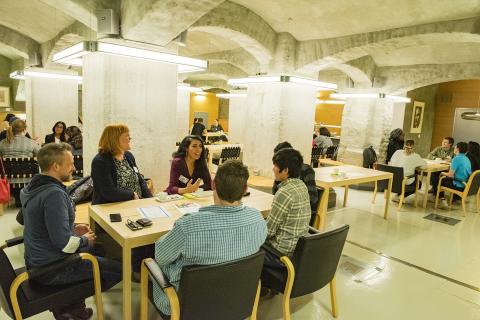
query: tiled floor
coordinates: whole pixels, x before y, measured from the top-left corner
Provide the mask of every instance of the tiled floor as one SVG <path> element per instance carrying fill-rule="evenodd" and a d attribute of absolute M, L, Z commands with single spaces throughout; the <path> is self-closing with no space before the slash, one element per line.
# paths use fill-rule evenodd
<path fill-rule="evenodd" d="M 338 319 L 359 320 L 394 319 L 427 319 L 446 320 L 457 319 L 466 320 L 480 319 L 480 215 L 474 212 L 475 203 L 472 197 L 467 218 L 463 218 L 457 205 L 453 210 L 440 209 L 433 211 L 431 202 L 427 209 L 413 207 L 410 203 L 411 199 L 407 199 L 407 203 L 399 213 L 394 203 L 390 207 L 388 220 L 383 219 L 383 198 L 379 195 L 375 204 L 370 203 L 371 193 L 366 191 L 349 190 L 348 208 L 342 208 L 340 202 L 336 210 L 330 211 L 327 217 L 327 229 L 346 223 L 351 227 L 337 276 L 337 291 L 340 315 Z M 331 312 L 328 286 L 315 294 L 295 299 L 291 301 L 293 319 L 332 319 Z M 121 319 L 121 284 L 104 295 L 105 312 L 109 319 Z M 261 301 L 257 319 L 281 319 L 281 295 L 272 299 Z M 10 210 L 0 218 L 0 228 L 1 240 L 21 234 L 21 229 L 14 220 L 15 212 Z M 452 226 L 424 219 L 431 211 L 463 220 L 456 225 Z M 362 272 L 353 274 L 345 268 L 347 262 L 356 264 L 364 268 Z M 14 249 L 9 251 L 16 263 L 22 264 L 22 251 Z M 135 311 L 138 315 L 139 287 L 134 285 Z M 45 313 L 31 319 L 51 319 L 51 314 Z M 343 199 L 343 189 L 336 189 L 339 199 Z M 159 319 L 150 307 L 151 315 L 150 319 Z M 0 311 L 0 319 L 6 319 L 5 315 Z M 92 304 L 91 298 L 87 303 Z"/>

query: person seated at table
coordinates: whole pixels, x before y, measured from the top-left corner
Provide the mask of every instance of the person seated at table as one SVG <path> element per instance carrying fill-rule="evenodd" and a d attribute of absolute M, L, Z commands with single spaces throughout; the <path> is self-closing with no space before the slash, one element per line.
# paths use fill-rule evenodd
<path fill-rule="evenodd" d="M 47 144 L 38 151 L 38 163 L 42 173 L 34 176 L 32 180 L 21 192 L 22 209 L 24 220 L 24 227 L 25 261 L 27 270 L 42 267 L 62 260 L 75 253 L 86 252 L 96 255 L 95 245 L 96 234 L 85 224 L 74 224 L 75 214 L 71 199 L 67 193 L 63 182 L 71 180 L 74 164 L 70 146 L 64 142 L 58 144 Z M 90 261 L 83 260 L 76 264 L 34 280 L 48 286 L 63 286 L 86 280 L 93 279 L 92 267 Z M 97 257 L 100 269 L 102 291 L 106 291 L 122 280 L 122 268 L 119 262 L 101 257 Z M 55 319 L 90 319 L 93 312 L 92 308 L 87 308 L 83 299 L 66 306 L 59 306 L 52 310 Z"/>
<path fill-rule="evenodd" d="M 207 132 L 205 125 L 203 123 L 203 118 L 198 118 L 196 123 L 194 123 L 194 124 L 191 131 L 191 135 L 196 135 L 200 137 L 205 141 Z"/>
<path fill-rule="evenodd" d="M 26 137 L 26 132 L 27 126 L 25 121 L 17 118 L 11 125 L 7 130 L 7 139 L 0 141 L 0 155 L 4 157 L 32 157 L 36 155 L 41 147 L 35 141 Z"/>
<path fill-rule="evenodd" d="M 333 146 L 333 143 L 330 137 L 331 137 L 331 135 L 329 131 L 326 127 L 320 127 L 319 131 L 319 135 L 314 139 L 314 142 L 316 146 L 321 147 L 325 149 L 331 146 Z"/>
<path fill-rule="evenodd" d="M 390 160 L 394 153 L 398 150 L 403 150 L 404 144 L 404 135 L 405 135 L 403 130 L 399 128 L 393 130 L 390 134 L 389 141 L 387 148 L 386 159 L 385 157 L 386 164 L 389 164 Z"/>
<path fill-rule="evenodd" d="M 98 154 L 93 158 L 91 168 L 91 174 L 94 186 L 92 204 L 99 204 L 124 201 L 152 197 L 152 196 L 143 177 L 139 171 L 133 154 L 129 152 L 131 139 L 129 128 L 123 124 L 112 124 L 105 127 L 99 141 L 99 145 Z"/>
<path fill-rule="evenodd" d="M 196 192 L 199 188 L 203 188 L 203 190 L 211 190 L 211 178 L 206 161 L 205 150 L 202 139 L 196 135 L 189 135 L 184 138 L 180 144 L 177 151 L 173 155 L 173 159 L 171 163 L 170 177 L 169 184 L 165 191 L 169 194 L 182 194 Z"/>
<path fill-rule="evenodd" d="M 471 163 L 466 154 L 468 146 L 466 142 L 459 142 L 454 149 L 454 156 L 451 163 L 449 172 L 440 172 L 440 176 L 447 176 L 442 181 L 442 186 L 444 186 L 461 191 L 465 188 L 464 182 L 466 183 L 472 172 Z M 433 186 L 434 190 L 434 194 L 436 194 L 438 189 L 438 183 Z M 444 197 L 444 193 L 442 192 L 438 195 L 442 200 Z"/>
<path fill-rule="evenodd" d="M 197 213 L 186 214 L 176 220 L 171 231 L 155 242 L 155 260 L 176 290 L 180 284 L 182 267 L 189 265 L 208 265 L 221 263 L 242 258 L 257 252 L 265 240 L 267 232 L 266 223 L 259 211 L 242 204 L 241 199 L 247 188 L 247 182 L 249 175 L 247 167 L 237 160 L 229 160 L 219 166 L 212 184 L 214 205 L 201 207 Z M 169 302 L 162 289 L 154 283 L 153 288 L 154 303 L 163 314 L 170 314 Z"/>
<path fill-rule="evenodd" d="M 319 197 L 315 180 L 315 172 L 311 166 L 307 164 L 303 163 L 300 171 L 299 180 L 303 181 L 308 191 L 310 201 L 311 215 L 310 225 L 313 225 L 316 216 Z M 285 141 L 278 144 L 274 149 L 274 154 L 280 150 L 288 148 L 293 148 L 289 142 Z M 272 189 L 272 194 L 275 195 L 279 188 L 280 181 L 275 180 Z"/>
<path fill-rule="evenodd" d="M 83 153 L 83 141 L 81 129 L 76 126 L 71 126 L 67 128 L 65 133 L 67 138 L 67 142 L 71 145 L 72 149 L 72 153 L 74 156 L 79 155 L 81 156 Z"/>
<path fill-rule="evenodd" d="M 15 120 L 20 119 L 14 114 L 8 113 L 4 119 L 4 122 L 6 122 L 5 129 L 0 132 L 0 141 L 1 141 L 7 138 L 7 135 L 8 127 L 10 127 Z M 25 135 L 25 136 L 30 139 L 32 139 L 32 138 L 27 131 Z"/>
<path fill-rule="evenodd" d="M 451 159 L 453 157 L 454 153 L 454 147 L 453 149 L 454 139 L 451 137 L 445 137 L 442 141 L 442 145 L 437 147 L 428 154 L 427 157 L 428 159 L 433 160 L 439 158 L 443 160 Z"/>
<path fill-rule="evenodd" d="M 476 171 L 480 169 L 480 144 L 474 141 L 469 141 L 468 144 L 466 156 L 467 156 L 471 163 L 471 168 L 472 172 Z"/>
<path fill-rule="evenodd" d="M 267 226 L 268 230 L 266 243 L 284 255 L 291 256 L 295 249 L 298 239 L 308 233 L 309 225 L 311 218 L 311 212 L 309 195 L 308 190 L 304 182 L 299 179 L 303 163 L 303 158 L 299 151 L 291 148 L 282 149 L 275 153 L 272 159 L 275 181 L 280 181 L 279 188 L 274 197 L 271 211 L 267 218 Z M 283 267 L 279 260 L 272 254 L 266 251 L 265 256 L 264 267 L 277 269 Z"/>
<path fill-rule="evenodd" d="M 45 143 L 55 143 L 66 142 L 67 140 L 65 133 L 66 129 L 67 129 L 66 125 L 63 121 L 60 121 L 56 122 L 52 129 L 52 133 L 45 136 Z"/>
<path fill-rule="evenodd" d="M 211 126 L 209 131 L 212 132 L 216 132 L 223 131 L 223 128 L 220 123 L 219 125 L 218 119 L 215 119 L 213 124 Z"/>
<path fill-rule="evenodd" d="M 414 175 L 416 169 L 423 169 L 426 167 L 427 163 L 419 154 L 415 153 L 414 146 L 414 140 L 406 140 L 405 143 L 404 150 L 397 150 L 393 155 L 390 162 L 390 166 L 402 167 L 404 170 L 404 176 L 406 177 Z M 404 197 L 406 198 L 410 195 L 415 193 L 415 177 L 409 177 L 406 183 Z M 398 196 L 391 200 L 398 201 Z"/>

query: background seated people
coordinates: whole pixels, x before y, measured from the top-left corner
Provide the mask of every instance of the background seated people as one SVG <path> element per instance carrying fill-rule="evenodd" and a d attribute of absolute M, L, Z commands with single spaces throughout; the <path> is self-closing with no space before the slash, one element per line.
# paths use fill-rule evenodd
<path fill-rule="evenodd" d="M 49 134 L 45 136 L 45 143 L 55 143 L 66 142 L 67 140 L 65 133 L 66 128 L 67 128 L 65 123 L 61 121 L 57 121 L 59 122 L 56 122 L 52 129 L 53 134 Z"/>
<path fill-rule="evenodd" d="M 133 155 L 129 152 L 131 139 L 129 129 L 126 125 L 119 124 L 105 126 L 99 142 L 99 152 L 92 161 L 91 171 L 91 175 L 94 185 L 92 204 L 98 204 L 123 201 L 144 198 L 149 198 L 153 196 L 148 189 L 145 181 L 138 169 Z"/>
<path fill-rule="evenodd" d="M 403 130 L 399 128 L 393 130 L 390 134 L 389 141 L 387 148 L 386 159 L 385 157 L 386 164 L 389 164 L 390 160 L 394 153 L 398 150 L 403 150 L 404 144 L 404 135 L 405 135 Z"/>
<path fill-rule="evenodd" d="M 8 127 L 10 127 L 15 120 L 19 119 L 21 118 L 19 118 L 13 114 L 9 113 L 10 114 L 7 114 L 4 120 L 5 123 L 6 121 L 5 129 L 0 132 L 0 141 L 1 141 L 7 138 L 7 135 Z M 31 139 L 31 137 L 27 131 L 25 135 L 25 136 Z"/>
<path fill-rule="evenodd" d="M 73 157 L 71 153 L 71 147 L 67 143 L 48 144 L 41 148 L 38 154 L 38 163 L 43 173 L 34 176 L 31 182 L 21 192 L 22 210 L 24 218 L 24 236 L 26 269 L 30 269 L 45 266 L 79 252 L 87 252 L 95 254 L 93 248 L 96 236 L 87 225 L 74 225 L 75 215 L 74 208 L 62 182 L 71 180 L 74 167 Z M 48 286 L 60 286 L 94 278 L 90 261 L 82 260 L 82 261 L 63 270 L 40 277 L 36 281 Z M 107 290 L 122 280 L 122 270 L 120 262 L 97 257 L 100 268 L 102 291 Z M 56 319 L 89 319 L 93 313 L 92 308 L 85 308 L 85 302 L 81 300 L 67 306 L 59 307 L 52 311 Z"/>
<path fill-rule="evenodd" d="M 206 136 L 207 132 L 205 125 L 203 123 L 203 118 L 197 118 L 197 122 L 195 123 L 194 124 L 191 131 L 191 135 L 196 135 L 200 137 L 205 141 Z"/>
<path fill-rule="evenodd" d="M 182 194 L 196 192 L 199 188 L 203 188 L 203 190 L 211 190 L 211 177 L 208 168 L 205 155 L 205 150 L 202 139 L 198 136 L 194 135 L 189 135 L 184 138 L 180 144 L 177 151 L 173 155 L 173 159 L 171 163 L 170 177 L 169 184 L 165 191 L 169 194 Z"/>
<path fill-rule="evenodd" d="M 319 197 L 315 181 L 315 173 L 313 169 L 310 165 L 303 163 L 301 169 L 299 179 L 306 185 L 308 192 L 310 201 L 311 215 L 310 225 L 313 225 L 315 217 L 317 212 L 317 208 Z M 277 145 L 274 150 L 274 154 L 280 150 L 288 148 L 293 148 L 289 142 L 285 141 Z M 275 195 L 279 188 L 280 181 L 275 180 L 272 189 L 272 194 Z"/>
<path fill-rule="evenodd" d="M 414 146 L 414 140 L 407 140 L 405 143 L 404 150 L 397 150 L 393 155 L 390 162 L 390 166 L 402 167 L 404 170 L 404 177 L 414 175 L 416 168 L 421 168 L 422 169 L 426 167 L 427 163 L 424 159 L 421 158 L 419 154 L 415 153 Z M 405 198 L 410 195 L 415 193 L 415 178 L 411 177 L 406 181 L 405 195 L 404 193 Z M 398 201 L 398 197 L 394 199 Z"/>
<path fill-rule="evenodd" d="M 329 131 L 326 127 L 320 127 L 319 132 L 319 134 L 314 140 L 315 145 L 319 147 L 323 147 L 325 149 L 331 146 L 333 146 L 333 143 L 331 139 L 330 138 L 331 135 Z"/>
<path fill-rule="evenodd" d="M 299 238 L 307 234 L 311 217 L 310 199 L 306 185 L 299 179 L 301 170 L 303 163 L 303 158 L 299 151 L 289 148 L 282 149 L 275 153 L 272 159 L 275 181 L 280 181 L 279 188 L 274 197 L 271 211 L 267 218 L 267 227 L 268 229 L 266 242 L 284 255 L 291 256 L 293 253 Z M 264 267 L 273 268 L 283 268 L 283 266 L 275 256 L 266 251 L 265 258 Z"/>
<path fill-rule="evenodd" d="M 81 156 L 83 153 L 83 142 L 82 133 L 80 129 L 76 126 L 71 126 L 66 129 L 65 133 L 67 138 L 67 142 L 71 145 L 72 149 L 72 153 L 74 156 L 79 155 Z"/>
<path fill-rule="evenodd" d="M 187 214 L 176 220 L 172 230 L 158 240 L 155 244 L 155 260 L 172 284 L 177 290 L 181 281 L 181 271 L 183 266 L 192 265 L 205 265 L 216 264 L 238 259 L 254 254 L 265 241 L 267 230 L 265 221 L 259 211 L 242 204 L 241 199 L 247 188 L 247 182 L 249 175 L 247 167 L 237 160 L 228 160 L 219 167 L 212 184 L 214 205 L 201 207 L 197 213 Z M 155 283 L 153 293 L 155 305 L 165 314 L 170 314 L 169 304 L 165 294 Z"/>
<path fill-rule="evenodd" d="M 0 155 L 4 157 L 32 157 L 37 154 L 40 147 L 35 141 L 26 137 L 26 130 L 27 128 L 25 120 L 17 119 L 12 122 L 11 126 L 7 130 L 7 139 L 0 141 Z"/>
<path fill-rule="evenodd" d="M 466 186 L 462 183 L 467 181 L 472 172 L 470 161 L 465 154 L 467 151 L 468 145 L 464 142 L 458 142 L 454 150 L 455 157 L 452 160 L 449 172 L 441 172 L 440 175 L 448 177 L 442 180 L 442 186 L 444 186 L 461 191 Z M 438 181 L 437 184 L 433 185 L 435 195 L 437 193 L 438 185 Z M 440 198 L 444 198 L 443 191 L 440 195 Z"/>
<path fill-rule="evenodd" d="M 442 145 L 437 147 L 428 154 L 427 157 L 428 159 L 433 160 L 439 158 L 443 160 L 450 159 L 453 157 L 454 153 L 454 147 L 453 149 L 454 139 L 451 137 L 445 137 L 442 141 Z"/>
<path fill-rule="evenodd" d="M 474 141 L 469 141 L 468 144 L 466 156 L 467 156 L 471 163 L 471 168 L 472 172 L 473 172 L 480 169 L 480 144 Z"/>
<path fill-rule="evenodd" d="M 218 119 L 215 119 L 213 124 L 211 126 L 209 131 L 211 132 L 215 132 L 224 131 L 222 126 L 221 125 L 220 123 L 219 125 Z"/>

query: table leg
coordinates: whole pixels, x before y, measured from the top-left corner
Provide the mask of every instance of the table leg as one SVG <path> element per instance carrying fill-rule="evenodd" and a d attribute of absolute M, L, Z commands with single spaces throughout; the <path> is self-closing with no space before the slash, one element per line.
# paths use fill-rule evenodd
<path fill-rule="evenodd" d="M 329 187 L 326 188 L 325 187 L 317 209 L 317 217 L 315 221 L 315 228 L 320 231 L 324 231 L 325 227 L 326 211 L 327 213 L 329 194 Z"/>
<path fill-rule="evenodd" d="M 122 264 L 123 270 L 123 320 L 132 320 L 132 305 L 131 292 L 132 288 L 131 275 L 131 247 L 124 245 L 122 248 L 123 257 L 122 260 L 123 266 Z"/>
<path fill-rule="evenodd" d="M 345 187 L 344 196 L 343 207 L 346 207 L 347 206 L 347 202 L 349 187 L 347 184 Z"/>
<path fill-rule="evenodd" d="M 391 192 L 393 180 L 393 176 L 392 178 L 388 179 L 388 189 L 384 192 L 386 192 L 385 196 L 386 202 L 385 200 L 384 218 L 385 219 L 387 219 L 388 213 L 389 204 Z"/>
<path fill-rule="evenodd" d="M 424 196 L 423 201 L 423 208 L 426 208 L 427 206 L 428 191 L 429 189 L 431 176 L 431 172 L 427 172 L 426 180 L 424 184 L 425 186 Z"/>

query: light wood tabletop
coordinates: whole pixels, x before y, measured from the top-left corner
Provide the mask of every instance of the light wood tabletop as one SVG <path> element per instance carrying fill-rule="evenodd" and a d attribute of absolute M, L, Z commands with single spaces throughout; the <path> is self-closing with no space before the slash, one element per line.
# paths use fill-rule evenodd
<path fill-rule="evenodd" d="M 204 198 L 188 199 L 160 203 L 153 198 L 98 205 L 90 205 L 89 209 L 90 223 L 93 229 L 96 224 L 103 228 L 122 248 L 123 286 L 123 319 L 129 320 L 138 317 L 132 317 L 131 280 L 131 250 L 133 248 L 154 243 L 162 235 L 172 229 L 174 222 L 183 214 L 174 206 L 177 204 L 192 202 L 196 202 L 201 206 L 205 206 L 213 204 L 213 197 L 208 197 Z M 166 218 L 162 218 L 152 219 L 153 225 L 137 231 L 130 230 L 125 224 L 127 219 L 136 220 L 142 217 L 138 208 L 150 207 L 148 206 L 160 206 L 168 211 L 171 216 Z M 246 205 L 257 209 L 266 217 L 270 211 L 273 199 L 273 195 L 253 189 L 249 189 L 250 195 L 241 200 Z M 109 213 L 119 213 L 122 217 L 122 222 L 110 222 Z"/>
<path fill-rule="evenodd" d="M 426 208 L 427 204 L 428 192 L 430 186 L 431 174 L 434 172 L 439 172 L 449 170 L 450 166 L 450 163 L 443 161 L 424 159 L 427 163 L 427 165 L 425 169 L 419 170 L 421 174 L 422 180 L 422 185 L 423 183 L 425 187 L 424 191 L 425 189 L 423 200 L 423 208 Z M 426 176 L 425 181 L 423 178 L 424 174 Z"/>
<path fill-rule="evenodd" d="M 315 221 L 315 227 L 320 230 L 324 230 L 325 226 L 325 219 L 327 210 L 330 188 L 335 187 L 345 187 L 344 200 L 344 207 L 346 206 L 348 194 L 348 189 L 349 185 L 369 182 L 381 180 L 389 180 L 385 198 L 386 199 L 384 213 L 384 218 L 387 219 L 389 203 L 393 177 L 392 173 L 350 165 L 341 165 L 337 166 L 333 166 L 317 168 L 314 168 L 315 174 L 316 185 L 325 189 L 318 204 L 317 217 Z"/>
<path fill-rule="evenodd" d="M 321 166 L 336 166 L 343 165 L 344 163 L 340 161 L 333 160 L 328 158 L 323 158 L 325 159 L 319 159 L 318 161 Z"/>

